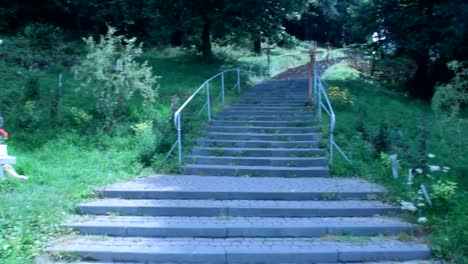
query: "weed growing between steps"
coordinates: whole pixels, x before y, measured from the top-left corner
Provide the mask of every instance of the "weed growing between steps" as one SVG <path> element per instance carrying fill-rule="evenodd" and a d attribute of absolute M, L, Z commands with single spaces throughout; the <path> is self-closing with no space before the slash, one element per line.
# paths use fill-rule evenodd
<path fill-rule="evenodd" d="M 176 133 L 172 121 L 172 106 L 177 107 L 205 80 L 222 70 L 249 63 L 255 63 L 254 71 L 258 71 L 259 65 L 265 63 L 265 57 L 258 57 L 243 49 L 236 49 L 234 57 L 226 53 L 210 62 L 203 62 L 189 50 L 173 48 L 144 49 L 143 59 L 148 60 L 155 74 L 162 77 L 159 81 L 159 100 L 151 108 L 152 117 L 141 116 L 137 109 L 130 108 L 127 115 L 120 118 L 112 133 L 104 133 L 95 117 L 94 101 L 75 91 L 79 84 L 74 79 L 70 69 L 84 57 L 84 46 L 80 43 L 66 43 L 67 48 L 61 53 L 51 54 L 39 51 L 32 53 L 21 38 L 11 37 L 2 37 L 5 43 L 0 50 L 0 57 L 7 59 L 0 61 L 0 102 L 2 114 L 6 122 L 5 127 L 10 132 L 9 147 L 10 154 L 18 157 L 17 171 L 31 178 L 26 182 L 18 182 L 10 179 L 0 180 L 0 263 L 5 264 L 27 264 L 40 254 L 46 242 L 66 231 L 59 227 L 71 214 L 79 202 L 94 197 L 93 188 L 111 183 L 154 173 L 156 168 L 159 172 L 178 172 L 178 167 L 175 154 L 165 163 L 160 162 L 175 140 Z M 204 102 L 203 93 L 182 115 L 184 142 L 184 150 L 188 153 L 206 124 L 206 113 L 202 113 L 199 119 L 193 118 Z M 50 117 L 51 104 L 60 72 L 63 72 L 63 94 L 61 98 L 56 119 Z M 226 96 L 226 104 L 232 102 L 237 96 L 233 89 L 235 73 L 226 76 Z M 136 128 L 147 125 L 152 121 L 152 138 L 138 136 Z M 212 87 L 212 100 L 219 94 L 220 84 L 215 82 Z M 244 91 L 249 85 L 244 72 L 241 86 Z M 219 103 L 213 106 L 213 112 L 218 111 L 222 108 Z M 215 53 L 222 48 L 215 47 Z"/>
<path fill-rule="evenodd" d="M 436 257 L 440 257 L 452 262 L 467 263 L 468 225 L 466 218 L 468 214 L 468 198 L 466 194 L 468 183 L 466 140 L 464 134 L 468 129 L 468 123 L 463 119 L 444 121 L 433 113 L 429 104 L 409 98 L 406 94 L 388 90 L 377 83 L 363 77 L 345 61 L 328 69 L 324 77 L 329 86 L 350 90 L 346 96 L 354 103 L 336 109 L 337 123 L 335 134 L 335 139 L 353 161 L 353 167 L 349 166 L 336 150 L 333 171 L 333 175 L 348 176 L 357 175 L 369 180 L 381 183 L 389 189 L 389 195 L 383 199 L 398 204 L 403 201 L 402 208 L 407 210 L 406 216 L 415 223 L 419 221 L 428 232 L 429 240 Z M 392 176 L 390 154 L 398 154 L 399 178 L 395 179 Z M 432 205 L 425 199 L 420 187 L 422 183 L 428 190 Z M 324 135 L 328 135 L 328 118 L 324 118 L 321 125 L 325 128 Z M 410 176 L 408 179 L 409 169 L 413 169 Z"/>

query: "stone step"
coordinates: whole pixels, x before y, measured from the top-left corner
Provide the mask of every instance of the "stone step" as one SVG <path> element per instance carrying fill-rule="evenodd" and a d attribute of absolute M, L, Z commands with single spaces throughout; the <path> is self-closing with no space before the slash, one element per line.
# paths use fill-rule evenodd
<path fill-rule="evenodd" d="M 179 199 L 244 200 L 283 200 L 356 199 L 373 199 L 386 193 L 385 189 L 378 185 L 357 178 L 312 178 L 264 178 L 204 176 L 174 175 L 155 175 L 127 182 L 113 184 L 104 188 L 97 190 L 103 197 L 114 198 L 143 199 Z"/>
<path fill-rule="evenodd" d="M 210 216 L 215 217 L 219 216 L 266 217 L 364 217 L 399 212 L 399 208 L 385 204 L 379 201 L 357 200 L 327 201 L 284 201 L 262 200 L 159 200 L 137 199 L 118 199 L 107 198 L 99 200 L 83 203 L 78 206 L 79 210 L 84 214 L 103 215 L 112 215 L 161 216 Z"/>
<path fill-rule="evenodd" d="M 293 263 L 297 264 L 349 262 L 378 261 L 403 261 L 421 259 L 426 259 L 430 257 L 430 249 L 425 245 L 419 242 L 401 242 L 394 238 L 370 238 L 353 241 L 330 241 L 323 238 L 134 238 L 110 237 L 104 238 L 100 237 L 84 236 L 85 237 L 65 238 L 46 249 L 49 254 L 63 255 L 64 252 L 69 252 L 70 255 L 97 261 L 122 262 L 167 263 L 201 263 L 208 264 L 229 263 L 244 264 L 261 263 L 276 264 Z"/>
<path fill-rule="evenodd" d="M 265 127 L 243 126 L 223 126 L 211 125 L 207 127 L 207 131 L 214 132 L 225 132 L 248 133 L 266 133 L 270 134 L 281 133 L 289 133 L 293 134 L 297 133 L 298 134 L 319 132 L 321 128 L 315 127 Z"/>
<path fill-rule="evenodd" d="M 317 122 L 314 120 L 308 120 L 307 122 L 289 121 L 248 121 L 250 120 L 242 121 L 238 121 L 232 120 L 234 121 L 217 120 L 215 119 L 210 122 L 211 125 L 224 126 L 244 126 L 249 125 L 254 126 L 275 127 L 306 127 L 311 126 Z"/>
<path fill-rule="evenodd" d="M 231 165 L 218 165 L 196 164 L 188 164 L 183 167 L 185 174 L 202 175 L 231 176 L 256 177 L 283 177 L 287 178 L 304 177 L 327 177 L 330 175 L 329 168 L 326 166 L 294 167 L 270 166 L 253 166 Z"/>
<path fill-rule="evenodd" d="M 315 149 L 297 148 L 232 148 L 226 147 L 222 148 L 216 147 L 195 147 L 191 150 L 194 155 L 207 156 L 227 156 L 250 157 L 310 157 L 325 156 L 325 150 L 319 148 Z"/>
<path fill-rule="evenodd" d="M 216 120 L 230 121 L 245 121 L 243 122 L 250 121 L 284 121 L 286 120 L 292 122 L 298 122 L 302 123 L 311 122 L 316 122 L 317 118 L 313 116 L 303 117 L 299 117 L 293 116 L 289 117 L 279 116 L 270 116 L 272 115 L 266 116 L 261 116 L 257 115 L 253 116 L 245 116 L 247 115 L 241 116 L 227 115 L 221 116 L 217 115 L 219 116 L 216 116 Z"/>
<path fill-rule="evenodd" d="M 294 106 L 283 106 L 279 105 L 273 106 L 268 106 L 248 105 L 242 106 L 236 105 L 232 105 L 230 106 L 225 108 L 224 110 L 229 111 L 240 111 L 238 110 L 247 111 L 256 111 L 260 110 L 265 111 L 281 111 L 308 112 L 316 109 L 311 109 L 310 107 L 298 106 L 292 107 Z"/>
<path fill-rule="evenodd" d="M 284 133 L 278 134 L 256 133 L 230 133 L 212 132 L 208 132 L 202 135 L 208 139 L 233 140 L 261 140 L 284 141 L 316 141 L 321 137 L 321 133 L 312 133 L 296 134 Z"/>
<path fill-rule="evenodd" d="M 418 231 L 418 226 L 395 219 L 384 217 L 357 217 L 315 218 L 261 217 L 161 217 L 136 216 L 81 216 L 74 219 L 63 226 L 74 229 L 85 235 L 103 235 L 127 237 L 209 237 L 216 238 L 239 237 L 318 237 L 326 235 L 350 235 L 365 236 L 388 235 L 397 235 L 402 232 L 413 232 Z"/>
<path fill-rule="evenodd" d="M 238 102 L 236 105 L 242 106 L 240 105 L 249 106 L 279 106 L 279 105 L 283 106 L 287 106 L 304 107 L 305 101 L 306 100 L 261 100 L 263 101 L 256 100 L 258 101 L 253 100 L 249 101 L 243 100 Z M 311 109 L 315 111 L 316 108 L 312 106 Z"/>
<path fill-rule="evenodd" d="M 253 141 L 226 140 L 213 140 L 199 139 L 196 144 L 201 147 L 230 147 L 253 148 L 318 148 L 320 144 L 318 141 L 259 141 L 261 140 Z"/>
<path fill-rule="evenodd" d="M 216 115 L 217 118 L 223 116 L 247 116 L 251 117 L 262 116 L 280 116 L 285 118 L 300 117 L 306 117 L 311 118 L 315 117 L 315 112 L 309 111 L 311 112 L 292 111 L 288 112 L 284 111 L 279 112 L 277 111 L 260 111 L 262 110 L 256 111 L 226 111 L 224 110 L 222 111 Z"/>
<path fill-rule="evenodd" d="M 253 105 L 249 107 L 233 107 L 231 106 L 223 109 L 223 112 L 232 112 L 236 111 L 243 112 L 265 112 L 286 113 L 315 113 L 315 109 L 313 109 L 309 107 L 261 107 L 257 105 Z"/>
<path fill-rule="evenodd" d="M 276 90 L 269 88 L 265 89 L 256 89 L 244 92 L 243 98 L 259 98 L 255 96 L 262 95 L 267 95 L 262 97 L 263 98 L 296 98 L 301 99 L 305 98 L 308 94 L 307 90 L 300 91 L 294 90 Z"/>
<path fill-rule="evenodd" d="M 190 164 L 228 165 L 235 166 L 239 165 L 256 166 L 272 166 L 295 167 L 300 167 L 323 166 L 328 166 L 328 160 L 325 158 L 307 158 L 296 157 L 292 158 L 288 157 L 284 158 L 284 157 L 235 157 L 232 156 L 230 157 L 222 156 L 224 157 L 214 156 L 186 156 L 186 162 Z"/>
<path fill-rule="evenodd" d="M 297 102 L 257 102 L 245 103 L 240 102 L 235 104 L 230 105 L 232 106 L 247 107 L 275 107 L 280 105 L 286 107 L 304 107 L 304 101 L 299 101 Z"/>

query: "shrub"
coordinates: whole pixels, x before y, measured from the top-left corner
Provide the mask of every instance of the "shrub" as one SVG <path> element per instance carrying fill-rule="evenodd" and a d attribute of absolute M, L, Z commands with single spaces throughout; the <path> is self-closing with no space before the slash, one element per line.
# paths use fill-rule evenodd
<path fill-rule="evenodd" d="M 450 117 L 454 118 L 458 116 L 462 107 L 468 105 L 468 68 L 464 64 L 457 61 L 453 61 L 447 64 L 450 70 L 451 70 L 455 73 L 455 77 L 447 84 L 441 85 L 436 86 L 436 91 L 433 97 L 432 102 L 432 106 L 434 110 L 438 113 L 447 112 Z"/>
<path fill-rule="evenodd" d="M 153 158 L 155 154 L 156 141 L 157 139 L 153 132 L 153 122 L 148 121 L 133 125 L 131 128 L 135 134 L 135 142 L 137 146 L 139 151 L 138 158 L 139 162 L 145 166 L 149 166 L 152 164 Z"/>
<path fill-rule="evenodd" d="M 24 96 L 24 101 L 35 101 L 39 99 L 40 95 L 40 82 L 38 76 L 33 74 L 34 75 L 30 75 L 26 81 L 26 83 L 23 96 Z"/>
<path fill-rule="evenodd" d="M 378 132 L 377 133 L 373 138 L 372 143 L 377 153 L 380 153 L 385 152 L 389 149 L 390 143 L 387 124 L 386 123 L 382 121 L 379 126 Z"/>
<path fill-rule="evenodd" d="M 37 101 L 26 101 L 23 106 L 22 111 L 18 118 L 18 126 L 23 129 L 31 131 L 36 129 L 40 126 L 41 120 L 41 116 L 42 114 L 40 109 L 37 105 Z"/>
<path fill-rule="evenodd" d="M 115 35 L 116 29 L 109 27 L 107 34 L 96 41 L 91 37 L 84 39 L 88 50 L 88 54 L 81 64 L 74 68 L 75 78 L 81 81 L 80 89 L 90 93 L 96 99 L 96 109 L 98 114 L 104 121 L 104 128 L 110 130 L 118 119 L 117 115 L 120 110 L 128 108 L 130 101 L 138 95 L 142 98 L 143 105 L 153 103 L 156 99 L 158 95 L 157 90 L 158 89 L 157 82 L 158 77 L 153 75 L 152 69 L 146 61 L 142 63 L 137 62 L 137 58 L 143 53 L 142 48 L 142 44 L 136 45 L 136 38 L 127 39 L 123 36 Z"/>
<path fill-rule="evenodd" d="M 25 27 L 24 31 L 24 35 L 29 39 L 30 45 L 32 48 L 39 49 L 61 49 L 63 46 L 63 31 L 58 27 L 51 25 L 47 23 L 34 23 Z"/>
<path fill-rule="evenodd" d="M 348 89 L 341 89 L 337 86 L 334 86 L 329 88 L 329 98 L 334 108 L 339 109 L 343 109 L 354 104 L 350 94 Z"/>
<path fill-rule="evenodd" d="M 88 126 L 89 126 L 92 120 L 92 116 L 83 110 L 77 107 L 71 107 L 68 114 L 68 119 L 72 126 L 82 129 L 84 129 Z"/>

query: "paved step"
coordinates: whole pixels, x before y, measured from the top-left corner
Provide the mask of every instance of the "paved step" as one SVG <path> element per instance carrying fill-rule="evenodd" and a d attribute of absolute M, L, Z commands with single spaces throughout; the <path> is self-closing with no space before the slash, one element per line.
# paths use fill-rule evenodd
<path fill-rule="evenodd" d="M 77 207 L 85 214 L 105 215 L 110 214 L 127 215 L 162 216 L 235 216 L 249 217 L 251 216 L 264 217 L 358 217 L 380 215 L 399 211 L 399 208 L 385 204 L 379 201 L 373 201 L 363 200 L 355 201 L 351 200 L 335 201 L 284 201 L 262 200 L 178 200 L 118 199 L 107 198 L 81 204 Z"/>
<path fill-rule="evenodd" d="M 127 237 L 210 237 L 215 238 L 238 237 L 318 237 L 326 235 L 355 235 L 359 236 L 392 235 L 397 235 L 402 232 L 417 231 L 418 227 L 400 220 L 384 217 L 351 217 L 299 218 L 277 217 L 161 217 L 136 216 L 81 216 L 74 219 L 63 226 L 72 228 L 86 235 L 103 235 Z"/>
<path fill-rule="evenodd" d="M 258 177 L 284 177 L 288 178 L 303 177 L 328 177 L 330 174 L 329 170 L 327 166 L 294 167 L 268 166 L 252 166 L 230 165 L 216 165 L 194 164 L 188 164 L 183 166 L 183 168 L 186 174 L 201 175 L 237 176 Z"/>
<path fill-rule="evenodd" d="M 132 238 L 110 237 L 105 238 L 99 237 L 78 237 L 76 238 L 66 238 L 56 244 L 46 249 L 46 252 L 59 254 L 67 252 L 89 259 L 100 261 L 106 261 L 166 263 L 235 263 L 239 264 L 246 263 L 269 263 L 273 264 L 286 263 L 306 264 L 321 262 L 335 263 L 340 262 L 387 261 L 393 260 L 401 261 L 430 258 L 430 251 L 427 246 L 418 242 L 401 242 L 392 238 L 384 239 L 380 238 L 368 239 L 361 241 L 329 241 L 318 238 L 194 238 Z"/>
<path fill-rule="evenodd" d="M 207 156 L 228 156 L 251 157 L 310 157 L 325 156 L 325 149 L 288 148 L 230 148 L 226 147 L 222 148 L 214 147 L 195 147 L 191 150 L 194 155 Z"/>
<path fill-rule="evenodd" d="M 319 141 L 262 141 L 258 140 L 254 141 L 225 140 L 215 140 L 199 139 L 196 144 L 201 147 L 230 147 L 253 148 L 310 148 L 314 149 L 319 147 Z"/>
<path fill-rule="evenodd" d="M 212 125 L 207 127 L 207 131 L 214 132 L 229 132 L 234 131 L 238 133 L 269 133 L 267 134 L 285 133 L 298 134 L 319 132 L 321 128 L 315 127 L 265 127 L 243 126 L 222 126 Z"/>
<path fill-rule="evenodd" d="M 304 106 L 304 104 L 306 100 L 304 99 L 254 99 L 240 99 L 237 104 L 245 104 L 253 106 L 257 105 L 258 106 L 264 106 L 268 105 L 272 106 L 276 106 L 280 105 L 287 106 L 291 105 L 296 106 Z"/>
<path fill-rule="evenodd" d="M 237 107 L 238 108 L 234 107 L 225 108 L 222 112 L 222 113 L 233 112 L 246 112 L 254 114 L 271 113 L 280 114 L 278 115 L 285 114 L 283 115 L 290 114 L 302 113 L 307 114 L 315 114 L 315 110 L 314 112 L 311 108 L 306 108 L 302 107 L 298 108 L 290 108 L 283 110 L 279 109 L 256 106 L 254 107 L 241 107 L 243 108 Z"/>
<path fill-rule="evenodd" d="M 217 156 L 186 156 L 186 163 L 197 164 L 224 165 L 230 165 L 234 166 L 238 165 L 257 166 L 272 166 L 295 167 L 302 167 L 321 166 L 325 167 L 328 166 L 328 161 L 325 157 L 320 158 L 286 157 L 236 157 L 230 156 L 232 157 L 225 156 L 221 157 Z"/>
<path fill-rule="evenodd" d="M 385 194 L 386 190 L 378 185 L 370 183 L 361 179 L 349 178 L 269 178 L 226 177 L 178 175 L 156 175 L 128 182 L 118 183 L 97 190 L 103 197 L 137 199 L 213 199 L 220 200 L 225 199 L 240 200 L 244 199 L 251 200 L 316 200 L 325 198 L 330 199 L 367 199 Z"/>
<path fill-rule="evenodd" d="M 307 122 L 291 121 L 257 121 L 253 120 L 235 121 L 236 120 L 231 121 L 221 120 L 215 119 L 210 122 L 210 125 L 227 126 L 244 126 L 248 125 L 249 126 L 272 127 L 306 127 L 313 126 L 314 123 L 315 125 L 315 120 L 308 120 Z"/>
<path fill-rule="evenodd" d="M 305 123 L 306 122 L 312 122 L 317 121 L 316 117 L 300 117 L 292 116 L 288 117 L 280 116 L 261 116 L 257 115 L 253 116 L 246 116 L 248 115 L 240 116 L 229 115 L 219 116 L 219 115 L 215 117 L 217 120 L 232 121 L 230 120 L 247 121 L 283 121 L 287 120 L 288 121 Z"/>
<path fill-rule="evenodd" d="M 304 107 L 304 101 L 288 102 L 289 101 L 277 102 L 273 102 L 269 101 L 271 102 L 245 102 L 241 102 L 234 104 L 233 104 L 230 106 L 249 107 L 255 106 L 258 107 L 275 107 L 279 105 L 286 107 Z"/>
<path fill-rule="evenodd" d="M 214 132 L 208 132 L 203 134 L 204 137 L 210 139 L 233 140 L 262 140 L 285 141 L 313 141 L 317 140 L 321 137 L 321 133 L 306 133 L 302 134 L 280 133 L 271 134 L 265 133 L 236 133 Z"/>
<path fill-rule="evenodd" d="M 230 106 L 225 108 L 225 110 L 234 111 L 236 111 L 240 110 L 244 111 L 248 110 L 249 111 L 253 110 L 272 111 L 291 111 L 300 112 L 304 111 L 308 112 L 312 110 L 310 107 L 298 106 L 284 106 L 280 105 L 272 106 L 268 106 L 248 105 L 241 106 L 239 105 L 232 105 Z"/>
<path fill-rule="evenodd" d="M 292 111 L 288 112 L 282 111 L 281 112 L 277 111 L 264 111 L 258 110 L 260 111 L 222 111 L 216 115 L 217 118 L 221 117 L 230 116 L 246 116 L 250 117 L 265 116 L 270 116 L 293 117 L 305 117 L 312 118 L 315 116 L 315 112 L 308 112 Z"/>

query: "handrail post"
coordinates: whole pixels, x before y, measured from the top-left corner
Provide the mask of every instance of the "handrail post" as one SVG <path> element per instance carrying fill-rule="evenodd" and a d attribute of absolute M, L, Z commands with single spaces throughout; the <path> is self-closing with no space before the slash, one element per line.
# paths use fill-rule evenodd
<path fill-rule="evenodd" d="M 237 88 L 239 95 L 240 93 L 240 88 L 241 90 L 240 83 L 240 68 L 237 68 Z"/>
<path fill-rule="evenodd" d="M 321 120 L 322 113 L 321 112 L 321 91 L 319 91 L 323 88 L 319 85 L 315 88 L 318 90 L 317 97 L 317 107 L 318 107 L 317 111 L 318 119 Z"/>
<path fill-rule="evenodd" d="M 321 82 L 320 82 L 317 77 L 317 85 L 315 89 L 316 89 L 318 93 L 317 104 L 318 109 L 317 114 L 320 121 L 322 118 L 322 105 L 320 104 L 322 101 L 322 91 L 325 92 L 325 90 L 324 90 Z"/>
<path fill-rule="evenodd" d="M 331 131 L 330 134 L 330 147 L 329 156 L 330 154 L 329 159 L 329 164 L 332 165 L 333 163 L 333 149 L 334 145 L 333 147 L 334 138 L 333 131 Z"/>
<path fill-rule="evenodd" d="M 181 114 L 177 115 L 177 119 L 176 123 L 177 123 L 178 143 L 178 155 L 179 165 L 182 165 L 182 145 L 181 130 L 181 126 L 180 115 Z"/>
<path fill-rule="evenodd" d="M 207 91 L 206 89 L 207 97 L 207 107 L 208 121 L 211 121 L 211 113 L 210 96 L 210 86 L 209 82 L 207 82 L 206 87 Z"/>
<path fill-rule="evenodd" d="M 224 72 L 222 72 L 221 77 L 221 84 L 222 92 L 221 90 L 222 96 L 222 104 L 224 107 L 225 101 L 225 87 L 224 76 Z"/>

